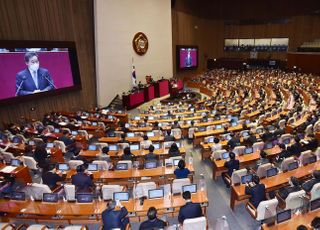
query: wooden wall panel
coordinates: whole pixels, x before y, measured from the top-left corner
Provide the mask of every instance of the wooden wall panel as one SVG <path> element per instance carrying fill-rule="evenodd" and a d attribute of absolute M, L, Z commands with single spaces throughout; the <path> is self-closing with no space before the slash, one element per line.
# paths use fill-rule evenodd
<path fill-rule="evenodd" d="M 94 39 L 93 8 L 93 0 L 2 0 L 0 3 L 0 40 L 29 40 L 52 41 L 73 41 L 76 43 L 82 87 L 82 91 L 75 91 L 45 98 L 40 96 L 36 100 L 0 107 L 0 122 L 13 122 L 18 120 L 20 116 L 39 118 L 46 112 L 61 110 L 74 110 L 80 108 L 88 108 L 96 105 L 96 93 Z M 35 111 L 30 111 L 33 106 Z"/>

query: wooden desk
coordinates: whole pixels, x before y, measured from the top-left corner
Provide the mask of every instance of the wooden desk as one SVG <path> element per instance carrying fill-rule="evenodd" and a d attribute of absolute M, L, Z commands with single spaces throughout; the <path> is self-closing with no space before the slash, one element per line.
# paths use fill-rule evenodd
<path fill-rule="evenodd" d="M 304 225 L 310 227 L 307 229 L 311 229 L 310 226 L 311 222 L 315 217 L 319 217 L 320 216 L 319 209 L 308 213 L 299 215 L 294 215 L 293 213 L 291 220 L 278 224 L 268 226 L 265 224 L 262 225 L 262 229 L 265 230 L 292 230 L 297 229 L 298 226 L 303 224 Z"/>
<path fill-rule="evenodd" d="M 0 175 L 10 174 L 14 176 L 17 180 L 18 181 L 25 184 L 30 183 L 32 183 L 32 179 L 29 172 L 28 168 L 25 166 L 19 166 L 11 172 L 9 173 L 0 172 Z M 4 169 L 6 166 L 7 165 L 1 164 L 0 165 L 0 170 Z"/>
<path fill-rule="evenodd" d="M 114 143 L 118 143 L 121 139 L 121 137 L 102 137 L 98 139 L 99 142 Z"/>
<path fill-rule="evenodd" d="M 235 157 L 240 161 L 240 168 L 244 168 L 249 165 L 260 159 L 260 151 L 257 151 L 251 154 L 247 154 Z M 212 179 L 216 180 L 218 176 L 219 176 L 224 172 L 228 170 L 224 167 L 226 160 L 220 159 L 222 160 L 217 160 L 215 159 L 211 162 L 213 162 Z M 273 158 L 282 151 L 281 150 L 278 146 L 275 146 L 274 148 L 267 150 L 264 151 L 266 152 L 268 158 Z"/>
<path fill-rule="evenodd" d="M 293 176 L 297 177 L 299 179 L 309 176 L 312 174 L 313 170 L 319 170 L 320 168 L 320 161 L 305 166 L 301 166 L 297 169 L 290 171 L 286 172 L 282 172 L 275 176 L 267 178 L 261 179 L 261 183 L 265 185 L 267 193 L 268 192 L 278 189 L 287 185 L 290 177 Z M 245 185 L 238 185 L 236 186 L 232 185 L 231 187 L 231 191 L 230 206 L 233 211 L 237 201 L 242 202 L 246 201 L 249 197 L 249 196 L 245 194 Z"/>

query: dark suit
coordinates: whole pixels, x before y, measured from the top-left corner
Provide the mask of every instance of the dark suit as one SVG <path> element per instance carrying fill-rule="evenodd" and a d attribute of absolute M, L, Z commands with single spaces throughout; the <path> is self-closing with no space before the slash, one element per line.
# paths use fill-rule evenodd
<path fill-rule="evenodd" d="M 42 176 L 43 185 L 44 184 L 48 185 L 51 190 L 55 188 L 57 186 L 57 182 L 62 181 L 63 181 L 66 175 L 66 173 L 64 176 L 60 176 L 57 174 L 50 171 L 47 171 L 49 172 L 45 172 Z"/>
<path fill-rule="evenodd" d="M 302 152 L 302 147 L 300 143 L 296 143 L 294 144 L 289 147 L 289 151 L 290 151 L 292 155 L 300 156 L 301 150 Z"/>
<path fill-rule="evenodd" d="M 239 160 L 235 159 L 236 160 L 230 160 L 226 162 L 225 161 L 224 168 L 225 166 L 228 170 L 228 175 L 231 176 L 234 170 L 239 170 Z"/>
<path fill-rule="evenodd" d="M 17 91 L 17 96 L 33 94 L 33 91 L 37 90 L 48 91 L 54 89 L 54 88 L 49 82 L 49 81 L 53 83 L 53 82 L 47 69 L 41 68 L 39 68 L 37 72 L 38 86 L 39 87 L 37 87 L 29 70 L 30 69 L 26 69 L 17 73 L 16 78 L 16 92 L 21 84 L 21 86 L 18 93 Z"/>
<path fill-rule="evenodd" d="M 303 190 L 307 191 L 305 192 L 310 192 L 315 184 L 320 183 L 320 180 L 318 180 L 314 178 L 311 179 L 303 184 L 302 186 Z"/>
<path fill-rule="evenodd" d="M 93 185 L 93 181 L 91 177 L 91 176 L 84 174 L 86 173 L 79 172 L 78 173 L 73 175 L 71 178 L 71 182 L 76 188 L 76 192 L 90 192 L 90 191 L 94 184 Z"/>
<path fill-rule="evenodd" d="M 171 136 L 165 136 L 164 138 L 164 142 L 175 141 L 175 140 L 174 136 L 170 135 Z"/>
<path fill-rule="evenodd" d="M 163 229 L 167 226 L 166 222 L 163 221 L 157 218 L 153 220 L 147 220 L 141 223 L 140 227 L 138 228 L 141 230 L 148 230 L 159 229 Z"/>
<path fill-rule="evenodd" d="M 287 198 L 290 193 L 299 191 L 301 190 L 300 186 L 292 186 L 294 187 L 281 188 L 278 193 L 280 197 L 284 200 Z"/>
<path fill-rule="evenodd" d="M 120 210 L 116 211 L 107 209 L 102 212 L 103 225 L 103 229 L 106 230 L 110 230 L 116 228 L 121 228 L 122 230 L 126 228 L 125 227 L 129 222 L 128 218 L 125 218 L 128 213 L 127 209 L 124 207 L 123 206 Z"/>
<path fill-rule="evenodd" d="M 245 194 L 250 195 L 251 195 L 250 199 L 248 200 L 257 208 L 260 202 L 266 200 L 265 184 L 258 184 L 256 185 L 252 187 L 246 186 L 245 189 Z"/>
<path fill-rule="evenodd" d="M 62 136 L 57 140 L 64 142 L 64 143 L 66 146 L 67 147 L 75 143 L 74 140 L 71 139 L 64 135 Z"/>
<path fill-rule="evenodd" d="M 178 219 L 179 223 L 184 223 L 182 222 L 186 219 L 195 218 L 203 216 L 201 207 L 199 203 L 188 202 L 183 206 L 181 207 L 179 212 Z"/>
<path fill-rule="evenodd" d="M 238 137 L 231 137 L 233 138 L 229 140 L 227 144 L 231 149 L 235 148 L 235 147 L 240 145 L 240 138 Z"/>
<path fill-rule="evenodd" d="M 145 158 L 145 161 L 155 161 L 159 160 L 159 156 L 153 153 L 149 152 L 150 153 L 146 154 L 144 158 Z"/>

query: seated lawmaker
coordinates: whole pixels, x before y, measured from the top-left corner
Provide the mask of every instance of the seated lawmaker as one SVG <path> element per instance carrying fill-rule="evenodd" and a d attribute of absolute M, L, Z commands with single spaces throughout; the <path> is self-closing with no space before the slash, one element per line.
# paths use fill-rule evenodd
<path fill-rule="evenodd" d="M 136 158 L 135 157 L 131 152 L 130 147 L 126 147 L 125 149 L 124 147 L 123 154 L 121 157 L 121 160 L 128 160 L 132 161 Z"/>
<path fill-rule="evenodd" d="M 287 158 L 292 156 L 291 152 L 287 150 L 285 145 L 284 144 L 280 144 L 278 145 L 281 150 L 281 151 L 277 157 L 276 156 L 276 161 L 278 162 L 282 162 L 284 158 Z"/>
<path fill-rule="evenodd" d="M 238 134 L 231 133 L 230 136 L 231 134 L 231 139 L 228 141 L 227 145 L 228 145 L 230 149 L 234 149 L 235 147 L 240 145 L 240 136 L 239 138 Z"/>
<path fill-rule="evenodd" d="M 69 132 L 67 130 L 63 130 L 62 134 L 64 134 L 57 140 L 64 142 L 65 146 L 68 148 L 74 144 L 75 142 L 74 140 L 69 137 Z"/>
<path fill-rule="evenodd" d="M 310 192 L 315 184 L 320 183 L 320 171 L 318 170 L 314 170 L 313 173 L 313 178 L 309 180 L 302 184 L 302 189 L 306 191 L 306 192 Z"/>
<path fill-rule="evenodd" d="M 253 178 L 253 182 L 251 183 L 247 183 L 245 189 L 245 194 L 247 195 L 251 195 L 250 199 L 249 200 L 252 205 L 257 208 L 260 202 L 266 200 L 266 191 L 265 186 L 264 184 L 260 184 L 260 178 L 256 175 L 254 175 Z"/>
<path fill-rule="evenodd" d="M 76 169 L 77 173 L 71 176 L 71 182 L 76 188 L 76 192 L 91 192 L 94 187 L 94 185 L 92 175 L 85 173 L 85 165 L 78 165 Z"/>
<path fill-rule="evenodd" d="M 181 156 L 181 154 L 179 149 L 176 143 L 173 143 L 170 147 L 168 153 L 169 157 Z"/>
<path fill-rule="evenodd" d="M 116 201 L 112 200 L 108 203 L 107 209 L 102 212 L 103 230 L 119 229 L 124 230 L 129 223 L 129 220 L 127 216 L 128 212 L 126 208 L 120 204 L 120 210 L 116 210 L 116 205 L 117 207 Z"/>
<path fill-rule="evenodd" d="M 228 171 L 222 173 L 222 178 L 224 181 L 227 187 L 231 187 L 226 179 L 227 174 L 230 178 L 232 175 L 233 171 L 238 170 L 239 170 L 240 163 L 239 160 L 235 159 L 235 153 L 231 152 L 229 154 L 230 160 L 226 162 L 225 161 L 224 167 L 228 169 Z"/>
<path fill-rule="evenodd" d="M 265 164 L 270 163 L 269 159 L 267 157 L 267 153 L 265 151 L 261 150 L 260 154 L 260 158 L 257 162 L 256 164 L 256 168 L 257 168 L 261 165 Z"/>
<path fill-rule="evenodd" d="M 56 168 L 52 168 L 54 169 L 50 170 L 50 165 L 48 164 L 47 163 L 43 169 L 42 176 L 43 185 L 44 184 L 48 185 L 51 190 L 52 190 L 57 187 L 57 183 L 60 182 L 64 181 L 64 180 L 66 177 L 66 173 L 62 173 L 57 171 Z"/>
<path fill-rule="evenodd" d="M 155 149 L 153 145 L 150 145 L 148 151 L 149 149 L 149 153 L 144 156 L 145 161 L 158 161 L 159 159 L 159 155 L 154 154 L 154 149 Z"/>
<path fill-rule="evenodd" d="M 185 161 L 181 159 L 178 163 L 178 167 L 179 168 L 175 169 L 174 173 L 177 179 L 187 178 L 190 173 L 190 170 L 184 166 L 187 166 L 185 165 Z"/>
<path fill-rule="evenodd" d="M 179 223 L 182 225 L 185 219 L 195 218 L 203 216 L 203 215 L 201 207 L 199 203 L 193 203 L 191 200 L 191 195 L 190 191 L 184 191 L 182 195 L 184 199 L 186 202 L 186 204 L 180 208 L 178 218 Z"/>
<path fill-rule="evenodd" d="M 76 148 L 74 151 L 74 156 L 70 158 L 72 159 L 70 160 L 79 160 L 83 161 L 83 162 L 86 166 L 88 163 L 88 161 L 86 157 L 80 155 L 81 150 L 80 148 Z"/>
<path fill-rule="evenodd" d="M 143 230 L 160 229 L 164 229 L 167 225 L 167 223 L 162 220 L 158 218 L 157 217 L 157 209 L 154 207 L 150 207 L 148 210 L 147 214 L 148 220 L 145 221 L 140 224 L 139 230 Z"/>
<path fill-rule="evenodd" d="M 278 194 L 284 201 L 288 196 L 290 193 L 300 191 L 301 189 L 300 183 L 299 182 L 297 178 L 293 176 L 291 176 L 289 180 L 290 187 L 287 187 L 279 189 Z"/>
<path fill-rule="evenodd" d="M 221 150 L 222 148 L 222 144 L 218 142 L 220 142 L 219 138 L 215 137 L 214 140 L 214 144 L 211 148 L 212 154 L 214 154 L 214 152 L 218 151 L 216 150 Z"/>
<path fill-rule="evenodd" d="M 166 135 L 164 138 L 164 142 L 175 141 L 175 139 L 173 135 L 171 135 L 171 130 L 167 130 Z"/>
<path fill-rule="evenodd" d="M 300 138 L 297 136 L 295 136 L 294 139 L 295 143 L 291 145 L 288 149 L 292 155 L 296 155 L 294 156 L 299 157 L 302 151 L 302 146 L 300 142 Z"/>

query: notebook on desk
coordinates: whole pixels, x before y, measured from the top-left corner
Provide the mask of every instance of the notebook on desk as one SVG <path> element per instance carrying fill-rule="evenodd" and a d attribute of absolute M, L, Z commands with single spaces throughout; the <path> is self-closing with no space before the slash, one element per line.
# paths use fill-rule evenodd
<path fill-rule="evenodd" d="M 4 173 L 8 173 L 8 174 L 13 172 L 17 167 L 15 166 L 5 166 L 4 168 L 0 170 L 0 172 Z"/>

